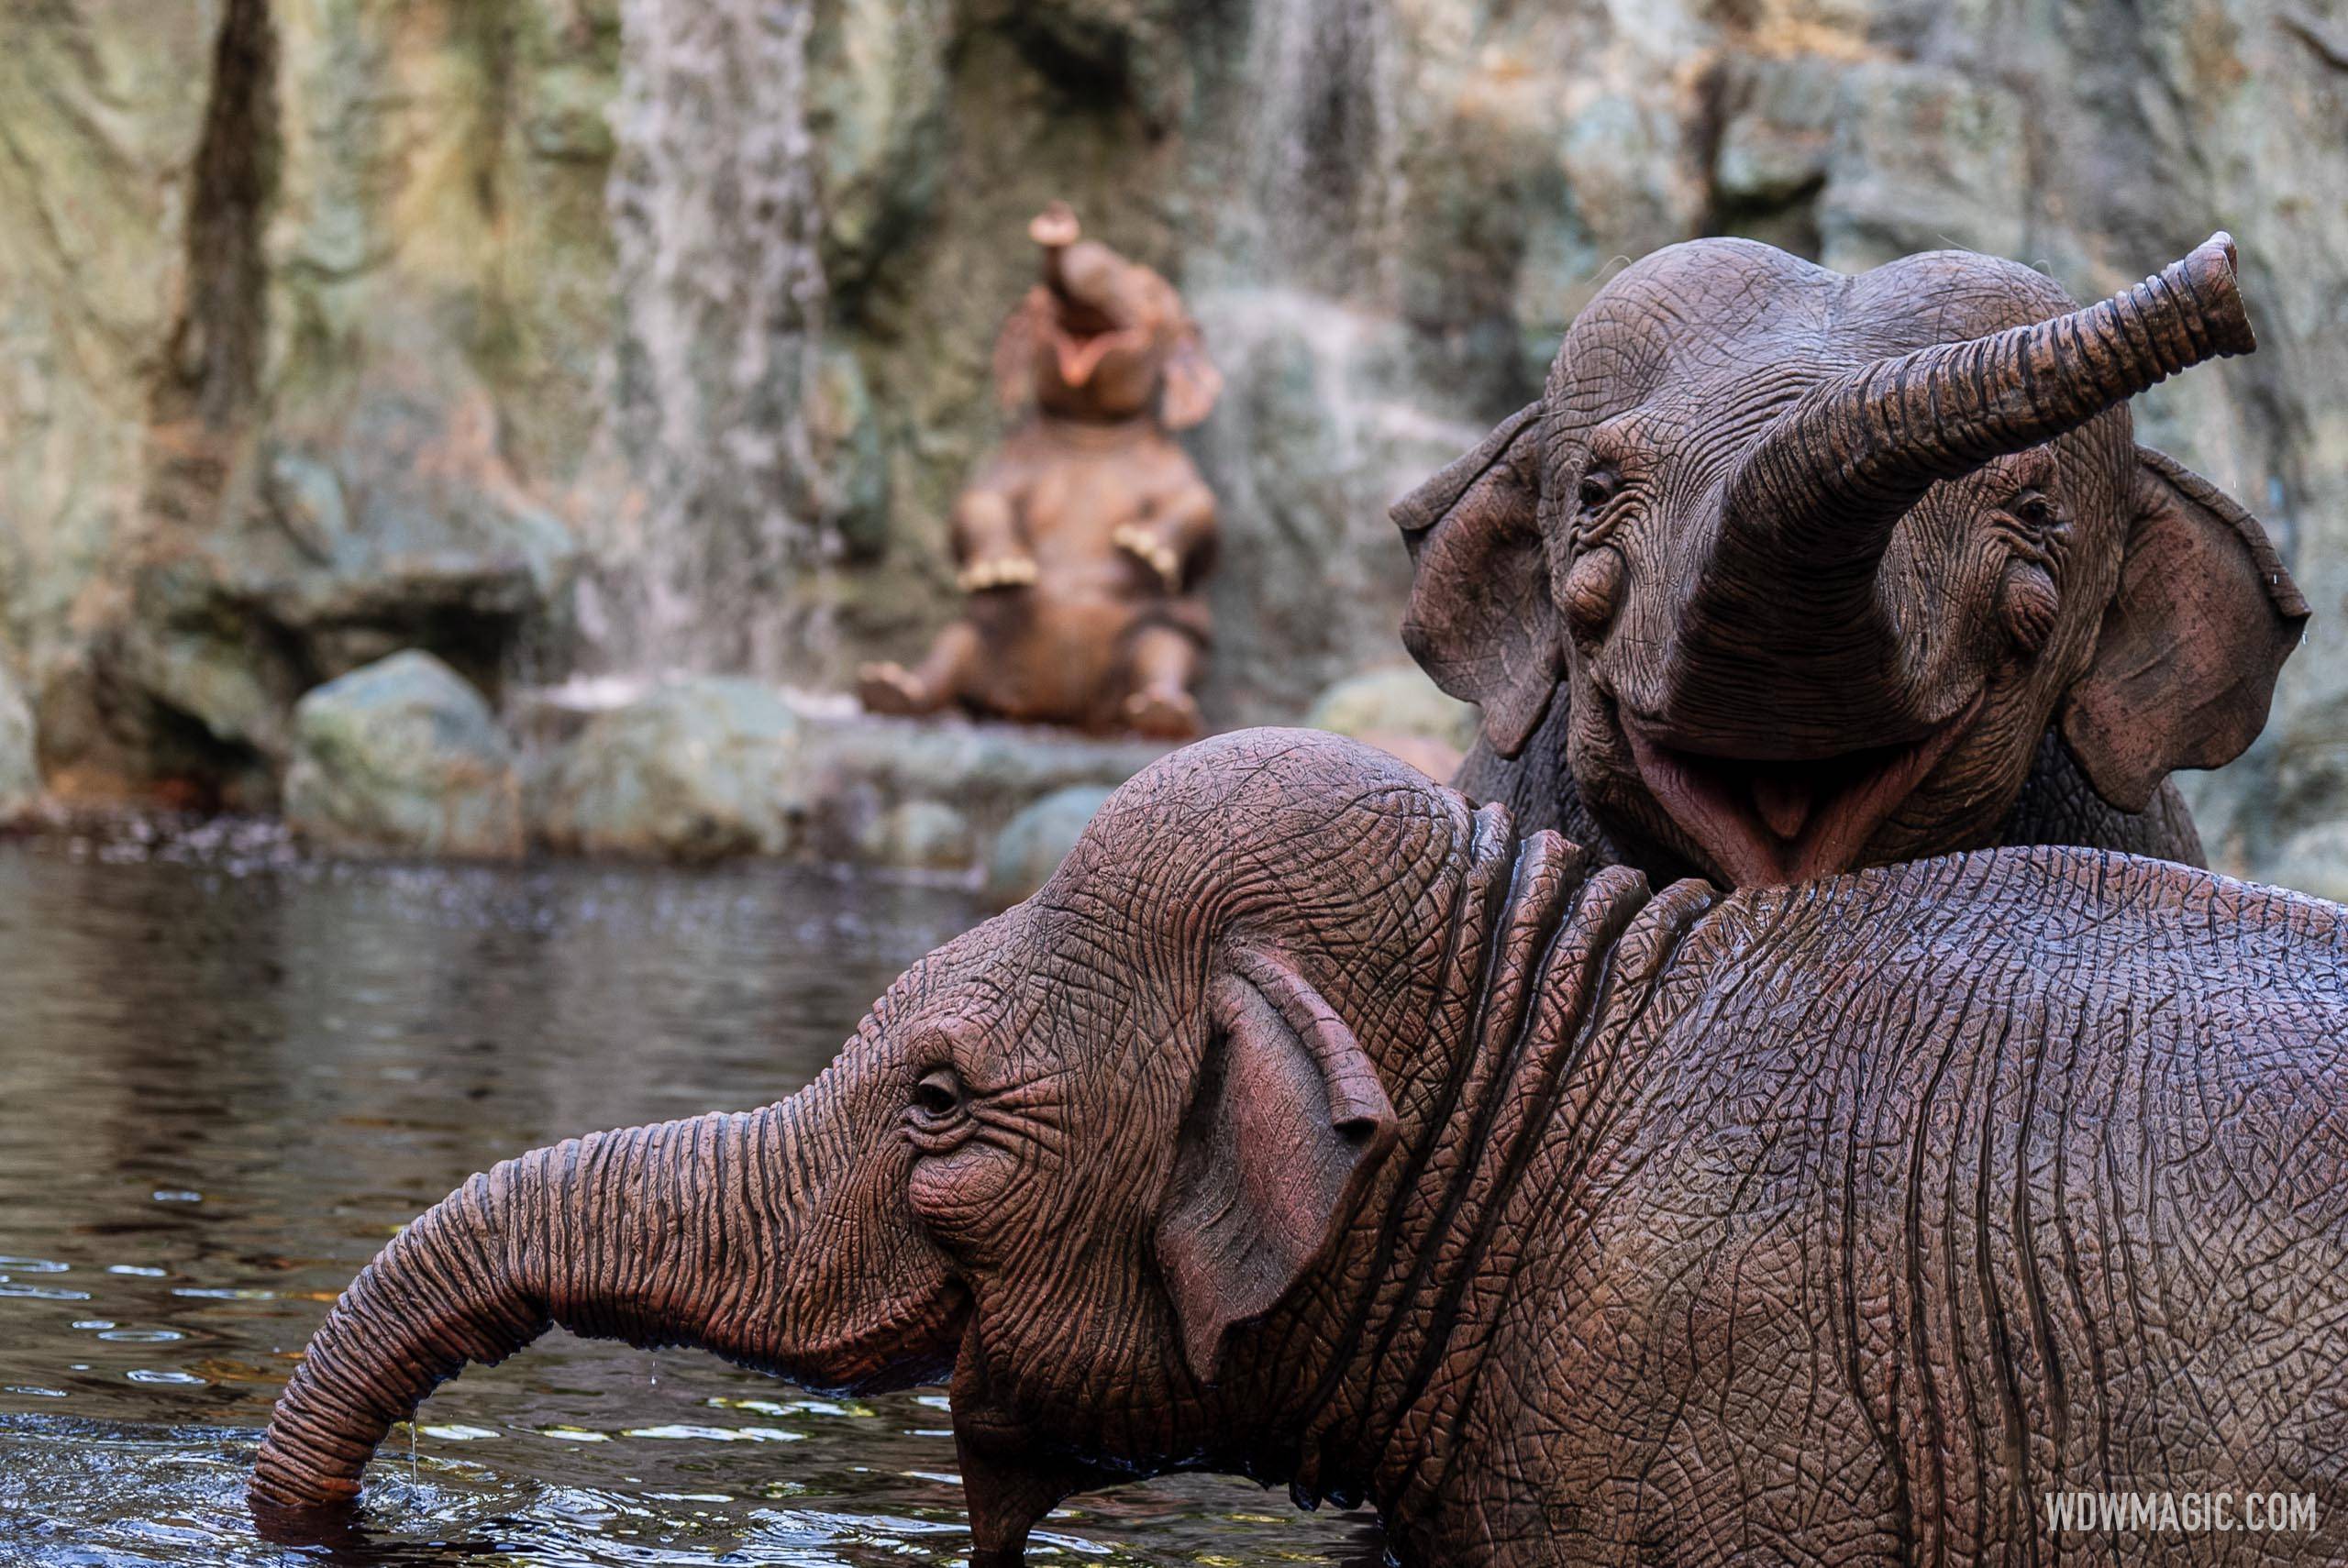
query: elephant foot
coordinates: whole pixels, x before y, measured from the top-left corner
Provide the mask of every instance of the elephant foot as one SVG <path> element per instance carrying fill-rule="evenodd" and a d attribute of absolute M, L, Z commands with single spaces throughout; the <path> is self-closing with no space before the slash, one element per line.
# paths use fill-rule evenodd
<path fill-rule="evenodd" d="M 965 593 L 1029 586 L 1036 580 L 1037 568 L 1033 559 L 1024 556 L 1002 556 L 973 561 L 958 574 L 957 584 Z"/>
<path fill-rule="evenodd" d="M 915 675 L 892 661 L 863 665 L 858 673 L 857 694 L 861 706 L 869 712 L 897 715 L 916 715 L 930 712 L 940 705 Z"/>
<path fill-rule="evenodd" d="M 1168 592 L 1178 591 L 1180 586 L 1181 569 L 1180 558 L 1173 548 L 1146 528 L 1135 525 L 1124 525 L 1113 531 L 1112 537 L 1113 544 L 1149 567 Z"/>
<path fill-rule="evenodd" d="M 1144 735 L 1159 739 L 1190 740 L 1202 733 L 1202 724 L 1197 703 L 1188 693 L 1180 690 L 1145 690 L 1126 698 L 1122 713 L 1128 727 Z"/>

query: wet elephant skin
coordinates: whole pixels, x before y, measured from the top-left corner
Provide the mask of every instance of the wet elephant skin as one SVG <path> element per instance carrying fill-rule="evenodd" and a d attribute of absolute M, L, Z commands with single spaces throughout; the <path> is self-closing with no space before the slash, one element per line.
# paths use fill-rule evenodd
<path fill-rule="evenodd" d="M 2348 1550 L 2348 1484 L 2337 1430 L 2348 1386 L 2348 1149 L 2343 911 L 2161 861 L 2063 846 L 2006 848 L 1726 895 L 1692 879 L 1661 889 L 1347 741 L 1259 730 L 1180 751 L 1123 789 L 1036 897 L 934 953 L 896 981 L 822 1077 L 782 1103 L 567 1141 L 478 1175 L 393 1241 L 334 1308 L 278 1406 L 251 1485 L 266 1520 L 348 1503 L 387 1428 L 465 1363 L 500 1360 L 553 1324 L 647 1345 L 693 1344 L 820 1387 L 874 1388 L 948 1375 L 978 1563 L 1018 1562 L 1027 1529 L 1064 1496 L 1132 1474 L 1218 1468 L 1378 1510 L 1409 1563 L 2334 1562 Z M 2049 1533 L 2046 1492 L 2310 1493 L 2320 1510 L 2311 1534 Z"/>

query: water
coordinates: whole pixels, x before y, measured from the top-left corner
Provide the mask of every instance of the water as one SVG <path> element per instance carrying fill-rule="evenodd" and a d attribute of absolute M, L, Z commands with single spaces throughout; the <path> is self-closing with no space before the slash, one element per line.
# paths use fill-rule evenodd
<path fill-rule="evenodd" d="M 271 1402 L 327 1304 L 397 1226 L 496 1158 L 578 1131 L 765 1102 L 808 1080 L 895 971 L 978 917 L 960 893 L 762 867 L 695 875 L 580 867 L 510 871 L 301 864 L 228 834 L 217 860 L 109 864 L 46 845 L 0 846 L 0 1564 L 316 1562 L 252 1536 L 240 1489 Z M 376 1458 L 362 1537 L 330 1559 L 356 1562 L 894 1564 L 958 1562 L 967 1549 L 947 1411 L 936 1389 L 859 1401 L 818 1399 L 691 1352 L 648 1353 L 559 1336 L 444 1387 Z M 1369 1562 L 1379 1549 L 1359 1516 L 1306 1515 L 1241 1480 L 1186 1476 L 1077 1499 L 1030 1553 L 1036 1560 L 1116 1563 Z"/>

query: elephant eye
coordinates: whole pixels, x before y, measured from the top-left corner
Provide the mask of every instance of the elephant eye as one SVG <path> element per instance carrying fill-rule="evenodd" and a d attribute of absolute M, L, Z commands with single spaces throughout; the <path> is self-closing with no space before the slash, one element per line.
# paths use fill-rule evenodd
<path fill-rule="evenodd" d="M 2035 490 L 2025 490 L 2018 494 L 2009 504 L 2008 510 L 2025 525 L 2035 530 L 2043 530 L 2054 526 L 2060 520 L 2060 513 L 2054 502 L 2043 492 Z"/>
<path fill-rule="evenodd" d="M 1594 511 L 1603 506 L 1614 494 L 1618 485 L 1618 477 L 1611 471 L 1601 467 L 1585 472 L 1578 486 L 1578 502 L 1584 511 Z"/>
<path fill-rule="evenodd" d="M 962 1106 L 963 1093 L 959 1078 L 950 1066 L 939 1066 L 925 1074 L 914 1087 L 912 1099 L 913 1110 L 917 1116 L 930 1120 L 940 1120 L 953 1115 Z"/>

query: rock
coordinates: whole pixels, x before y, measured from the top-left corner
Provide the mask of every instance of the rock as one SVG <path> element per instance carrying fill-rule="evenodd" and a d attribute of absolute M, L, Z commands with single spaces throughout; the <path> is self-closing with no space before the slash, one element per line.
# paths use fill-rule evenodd
<path fill-rule="evenodd" d="M 2348 821 L 2323 821 L 2293 835 L 2275 856 L 2276 864 L 2287 869 L 2289 886 L 2337 901 L 2348 902 Z"/>
<path fill-rule="evenodd" d="M 986 863 L 985 893 L 991 900 L 1004 906 L 1024 899 L 1042 885 L 1062 862 L 1102 804 L 1114 792 L 1111 786 L 1080 785 L 1059 789 L 1030 803 L 1011 819 L 996 836 Z"/>
<path fill-rule="evenodd" d="M 1434 371 L 1406 331 L 1390 320 L 1297 290 L 1248 288 L 1202 290 L 1191 302 L 1227 381 L 1224 403 L 1192 438 L 1202 472 L 1223 508 L 1222 564 L 1208 585 L 1215 632 L 1202 697 L 1210 713 L 1226 723 L 1276 723 L 1290 717 L 1330 680 L 1370 663 L 1400 657 L 1396 633 L 1410 566 L 1385 512 L 1392 501 L 1481 437 L 1482 415 L 1454 404 L 1434 418 L 1417 390 Z"/>
<path fill-rule="evenodd" d="M 0 180 L 0 606 L 32 692 L 82 652 L 73 611 L 137 516 L 155 376 L 187 284 L 187 176 L 205 119 L 205 95 L 191 79 L 192 62 L 210 60 L 219 18 L 218 4 L 172 6 L 143 17 L 105 0 L 60 0 L 59 4 L 11 10 L 0 67 L 0 121 L 9 127 L 8 173 Z"/>
<path fill-rule="evenodd" d="M 835 289 L 858 289 L 926 213 L 938 190 L 948 82 L 946 57 L 952 31 L 945 0 L 820 0 L 809 41 L 808 129 L 818 154 L 824 212 L 823 243 L 826 278 Z"/>
<path fill-rule="evenodd" d="M 1154 743 L 959 720 L 901 720 L 867 715 L 842 703 L 805 698 L 740 678 L 679 677 L 617 699 L 594 684 L 539 694 L 522 702 L 517 725 L 545 760 L 534 769 L 528 805 L 535 838 L 558 851 L 703 862 L 744 855 L 956 874 L 975 870 L 1004 825 L 1037 799 L 1071 787 L 1104 793 L 1168 749 Z"/>
<path fill-rule="evenodd" d="M 859 660 L 916 650 L 953 609 L 944 519 L 994 426 L 987 363 L 1001 318 L 1034 279 L 1025 221 L 1049 197 L 1186 290 L 1229 388 L 1191 444 L 1226 519 L 1206 702 L 1218 723 L 1284 719 L 1335 677 L 1391 657 L 1407 573 L 1382 508 L 1535 392 L 1563 326 L 1625 259 L 1704 231 L 1749 234 L 1846 266 L 1956 242 L 2043 264 L 2082 297 L 2131 283 L 2222 225 L 2235 234 L 2262 348 L 2139 399 L 2140 430 L 2259 511 L 2320 608 L 2348 597 L 2348 332 L 2341 331 L 2348 161 L 2342 28 L 2302 0 L 2173 0 L 2147 8 L 1834 0 L 1747 6 L 1342 0 L 785 0 L 770 6 L 219 0 L 178 6 L 59 0 L 23 11 L 0 65 L 0 116 L 15 132 L 0 193 L 0 635 L 20 656 L 55 790 L 76 770 L 182 779 L 264 804 L 288 756 L 290 707 L 306 687 L 405 646 L 426 647 L 490 690 L 515 666 L 558 679 L 575 627 L 605 655 L 657 609 L 634 668 L 737 668 L 799 686 L 838 686 Z M 2280 683 L 2269 744 L 2192 790 L 2232 867 L 2290 877 L 2283 847 L 2348 812 L 2333 767 L 2348 623 L 2324 614 Z M 926 784 L 863 776 L 808 853 L 856 854 L 859 837 Z M 241 129 L 270 189 L 240 203 L 199 179 L 206 125 Z M 259 383 L 208 425 L 206 369 L 225 346 Z M 601 604 L 565 584 L 577 539 L 597 593 L 649 584 L 652 605 Z M 976 843 L 1029 799 L 1008 792 L 968 815 Z M 268 49 L 222 50 L 260 17 Z M 669 657 L 706 632 L 722 658 Z"/>
<path fill-rule="evenodd" d="M 739 855 L 787 855 L 798 841 L 791 778 L 803 728 L 801 719 L 772 689 L 739 678 L 676 678 L 591 719 L 555 757 L 533 797 L 537 834 L 553 848 L 587 854 L 705 862 Z"/>
<path fill-rule="evenodd" d="M 1473 743 L 1479 720 L 1475 707 L 1446 695 L 1415 665 L 1393 664 L 1345 678 L 1323 690 L 1304 717 L 1306 726 L 1358 738 L 1373 733 L 1418 735 L 1464 749 Z"/>
<path fill-rule="evenodd" d="M 858 862 L 863 865 L 900 869 L 959 870 L 970 866 L 974 858 L 973 836 L 969 820 L 961 811 L 938 800 L 914 800 L 899 802 L 880 814 L 858 841 Z"/>
<path fill-rule="evenodd" d="M 1825 264 L 1854 272 L 1921 250 L 1963 248 L 2010 257 L 2027 256 L 2033 171 L 2025 138 L 2023 100 L 2000 84 L 1948 69 L 1865 61 L 1844 73 L 1819 220 Z M 2170 258 L 2147 262 L 2146 271 Z"/>
<path fill-rule="evenodd" d="M 910 720 L 839 712 L 809 715 L 790 788 L 807 834 L 803 852 L 817 859 L 930 867 L 969 867 L 1008 823 L 1037 799 L 1073 788 L 1110 790 L 1171 749 L 1163 744 L 1119 737 L 1094 737 L 1037 727 L 933 719 Z"/>
<path fill-rule="evenodd" d="M 34 716 L 30 705 L 4 662 L 0 664 L 0 826 L 22 816 L 37 803 L 41 794 Z"/>
<path fill-rule="evenodd" d="M 1371 670 L 1338 681 L 1322 692 L 1304 719 L 1306 726 L 1346 735 L 1387 751 L 1438 781 L 1449 782 L 1474 739 L 1479 720 L 1476 709 L 1444 693 L 1416 666 L 1396 665 Z"/>
<path fill-rule="evenodd" d="M 305 843 L 337 854 L 500 859 L 519 856 L 524 846 L 520 788 L 513 746 L 478 690 L 430 654 L 409 649 L 317 688 L 295 704 L 293 720 L 294 759 L 285 782 L 285 818 Z"/>

